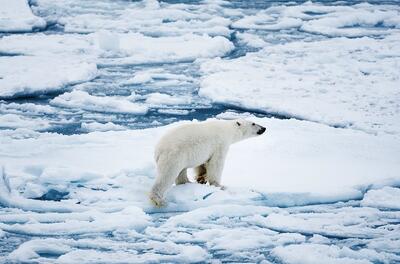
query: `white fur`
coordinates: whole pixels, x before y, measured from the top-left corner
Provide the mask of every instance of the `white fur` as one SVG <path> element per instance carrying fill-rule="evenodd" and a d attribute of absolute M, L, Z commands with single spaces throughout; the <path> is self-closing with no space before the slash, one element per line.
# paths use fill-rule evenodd
<path fill-rule="evenodd" d="M 189 181 L 186 172 L 187 168 L 196 168 L 203 175 L 197 175 L 197 181 L 200 182 L 200 177 L 204 181 L 208 181 L 210 185 L 220 186 L 222 171 L 226 155 L 230 145 L 237 142 L 253 136 L 257 136 L 257 132 L 265 128 L 246 120 L 213 120 L 195 123 L 185 124 L 174 128 L 169 131 L 161 138 L 156 147 L 155 152 L 155 160 L 157 164 L 157 170 L 158 174 L 155 182 L 152 188 L 150 196 L 151 201 L 157 206 L 164 206 L 164 195 L 174 182 L 177 184 L 183 184 Z"/>

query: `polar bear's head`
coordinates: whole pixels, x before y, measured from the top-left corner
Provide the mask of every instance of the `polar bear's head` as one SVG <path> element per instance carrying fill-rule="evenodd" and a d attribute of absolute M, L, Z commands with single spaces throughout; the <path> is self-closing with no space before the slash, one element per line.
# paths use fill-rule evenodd
<path fill-rule="evenodd" d="M 242 119 L 237 119 L 232 121 L 236 122 L 235 123 L 236 128 L 241 132 L 241 139 L 244 139 L 256 136 L 263 134 L 266 130 L 266 128 L 251 121 L 246 120 Z"/>

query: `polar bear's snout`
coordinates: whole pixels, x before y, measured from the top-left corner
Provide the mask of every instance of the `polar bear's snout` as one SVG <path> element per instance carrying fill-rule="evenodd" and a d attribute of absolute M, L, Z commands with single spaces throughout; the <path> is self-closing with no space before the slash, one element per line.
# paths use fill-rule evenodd
<path fill-rule="evenodd" d="M 257 134 L 259 135 L 263 134 L 266 130 L 266 128 L 265 127 L 261 127 L 258 131 Z"/>

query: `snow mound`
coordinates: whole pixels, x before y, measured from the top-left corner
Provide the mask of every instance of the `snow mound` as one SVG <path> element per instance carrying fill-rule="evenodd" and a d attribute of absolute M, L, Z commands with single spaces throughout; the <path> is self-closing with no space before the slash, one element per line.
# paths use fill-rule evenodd
<path fill-rule="evenodd" d="M 0 32 L 28 32 L 46 27 L 46 23 L 44 19 L 41 18 L 34 15 L 29 7 L 28 0 L 0 0 L 0 7 L 1 5 L 0 14 Z"/>

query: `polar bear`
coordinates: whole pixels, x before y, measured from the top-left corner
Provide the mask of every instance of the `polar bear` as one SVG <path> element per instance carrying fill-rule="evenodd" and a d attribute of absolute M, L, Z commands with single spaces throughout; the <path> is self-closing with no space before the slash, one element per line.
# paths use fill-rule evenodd
<path fill-rule="evenodd" d="M 251 137 L 263 134 L 266 128 L 247 120 L 240 119 L 234 120 L 209 120 L 201 122 L 190 123 L 175 127 L 163 135 L 156 146 L 154 156 L 157 166 L 157 177 L 150 194 L 150 200 L 157 206 L 164 206 L 164 194 L 175 182 L 177 185 L 189 182 L 187 175 L 187 168 L 195 168 L 196 178 L 196 182 L 204 184 L 208 181 L 210 185 L 221 187 L 221 176 L 226 155 L 231 144 Z"/>

